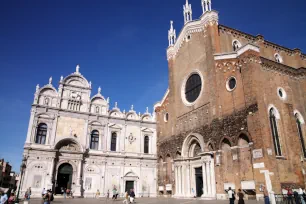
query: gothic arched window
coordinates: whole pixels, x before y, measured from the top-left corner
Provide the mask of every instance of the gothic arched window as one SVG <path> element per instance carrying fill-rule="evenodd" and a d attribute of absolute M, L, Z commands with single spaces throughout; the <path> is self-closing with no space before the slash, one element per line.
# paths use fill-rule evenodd
<path fill-rule="evenodd" d="M 116 147 L 117 137 L 117 133 L 115 132 L 113 132 L 111 136 L 111 151 L 116 151 Z"/>
<path fill-rule="evenodd" d="M 271 132 L 272 132 L 273 142 L 276 155 L 276 156 L 280 156 L 282 155 L 280 142 L 279 135 L 278 131 L 276 118 L 275 113 L 275 109 L 273 108 L 271 108 L 269 112 L 270 118 L 269 116 L 270 120 Z"/>
<path fill-rule="evenodd" d="M 40 144 L 45 144 L 46 140 L 47 132 L 47 125 L 44 123 L 40 123 L 37 128 L 36 136 L 35 141 L 35 143 Z"/>
<path fill-rule="evenodd" d="M 97 130 L 93 130 L 91 133 L 91 136 L 90 149 L 98 150 L 99 140 L 99 132 Z"/>
<path fill-rule="evenodd" d="M 300 140 L 302 148 L 304 158 L 306 158 L 306 153 L 305 144 L 303 136 L 302 128 L 302 124 L 299 118 L 299 115 L 296 113 L 295 115 L 296 121 L 298 132 L 298 133 Z"/>
<path fill-rule="evenodd" d="M 275 57 L 275 61 L 279 63 L 282 63 L 283 61 L 281 56 L 277 53 L 273 56 Z"/>
<path fill-rule="evenodd" d="M 145 136 L 144 139 L 144 153 L 149 153 L 149 136 Z"/>

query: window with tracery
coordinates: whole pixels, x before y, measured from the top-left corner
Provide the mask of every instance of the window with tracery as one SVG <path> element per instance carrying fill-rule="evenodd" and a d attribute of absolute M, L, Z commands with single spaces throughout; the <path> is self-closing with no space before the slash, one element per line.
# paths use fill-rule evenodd
<path fill-rule="evenodd" d="M 97 130 L 93 130 L 91 133 L 91 136 L 90 149 L 98 150 L 99 142 L 99 132 Z"/>
<path fill-rule="evenodd" d="M 304 139 L 303 134 L 302 128 L 302 124 L 298 116 L 300 115 L 296 114 L 295 114 L 297 129 L 298 129 L 298 133 L 301 144 L 303 155 L 305 159 L 306 157 L 306 152 Z"/>
<path fill-rule="evenodd" d="M 275 112 L 275 109 L 273 108 L 271 108 L 269 112 L 270 116 L 270 123 L 271 131 L 273 139 L 274 148 L 275 150 L 276 156 L 281 156 L 282 154 L 280 142 L 278 129 L 277 124 Z"/>
<path fill-rule="evenodd" d="M 36 136 L 35 141 L 35 143 L 40 144 L 45 144 L 46 140 L 47 132 L 47 125 L 44 123 L 40 123 L 37 128 Z"/>
<path fill-rule="evenodd" d="M 277 53 L 273 56 L 275 57 L 275 61 L 279 63 L 282 63 L 282 57 Z"/>
<path fill-rule="evenodd" d="M 116 151 L 117 136 L 117 133 L 115 132 L 113 132 L 111 136 L 111 151 Z"/>

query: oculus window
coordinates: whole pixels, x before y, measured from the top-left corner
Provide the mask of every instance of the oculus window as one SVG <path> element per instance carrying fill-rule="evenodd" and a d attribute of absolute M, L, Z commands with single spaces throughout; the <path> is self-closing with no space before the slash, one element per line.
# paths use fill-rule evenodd
<path fill-rule="evenodd" d="M 193 103 L 199 96 L 201 91 L 202 85 L 201 76 L 200 78 L 199 74 L 195 73 L 196 74 L 192 74 L 188 79 L 185 86 L 185 96 L 186 100 L 190 103 Z"/>

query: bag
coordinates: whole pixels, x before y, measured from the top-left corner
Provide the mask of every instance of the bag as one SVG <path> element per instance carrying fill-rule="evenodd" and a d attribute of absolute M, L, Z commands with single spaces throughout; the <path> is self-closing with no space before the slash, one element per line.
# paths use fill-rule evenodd
<path fill-rule="evenodd" d="M 233 193 L 232 195 L 232 199 L 235 200 L 236 198 L 235 199 L 235 194 Z"/>
<path fill-rule="evenodd" d="M 53 201 L 54 199 L 53 193 L 51 193 L 51 196 L 50 201 Z"/>

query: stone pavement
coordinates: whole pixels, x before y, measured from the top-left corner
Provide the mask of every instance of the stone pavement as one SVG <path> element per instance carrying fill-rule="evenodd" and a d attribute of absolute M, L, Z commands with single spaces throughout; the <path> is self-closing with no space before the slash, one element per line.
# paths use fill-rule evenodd
<path fill-rule="evenodd" d="M 136 200 L 136 204 L 189 204 L 229 204 L 229 201 L 223 200 L 210 200 L 188 199 L 184 199 L 164 198 L 137 198 Z M 106 200 L 105 198 L 95 199 L 86 198 L 82 199 L 78 198 L 73 199 L 69 199 L 55 198 L 55 200 L 50 204 L 104 204 L 122 204 L 123 199 L 121 198 L 115 201 L 111 200 L 112 199 Z M 42 204 L 42 203 L 41 199 L 31 199 L 29 203 L 27 204 Z M 258 202 L 255 200 L 248 200 L 244 202 L 247 204 L 263 204 L 263 202 Z M 238 203 L 236 199 L 235 204 L 237 204 Z M 20 203 L 23 204 L 23 202 Z"/>

